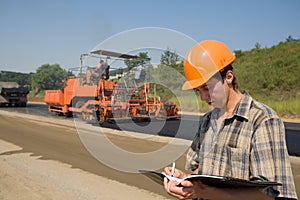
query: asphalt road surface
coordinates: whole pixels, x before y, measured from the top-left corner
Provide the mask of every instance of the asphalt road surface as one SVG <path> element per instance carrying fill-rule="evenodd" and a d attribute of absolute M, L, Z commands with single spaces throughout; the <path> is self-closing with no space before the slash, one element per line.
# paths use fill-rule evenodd
<path fill-rule="evenodd" d="M 197 129 L 197 125 L 200 118 L 199 116 L 187 115 L 182 115 L 181 119 L 175 120 L 161 121 L 143 122 L 133 123 L 132 121 L 128 122 L 124 121 L 115 123 L 104 123 L 103 127 L 119 130 L 125 130 L 150 134 L 163 136 L 180 138 L 190 140 L 192 140 L 195 134 L 195 129 Z M 286 129 L 286 138 L 288 150 L 290 155 L 300 156 L 300 123 L 288 122 L 284 122 Z M 1 107 L 0 109 L 12 112 L 26 113 L 41 116 L 46 116 L 60 118 L 66 118 L 62 116 L 56 116 L 56 114 L 48 112 L 46 104 L 40 103 L 28 103 L 28 106 L 24 108 L 12 107 Z M 92 126 L 98 126 L 98 123 L 91 123 Z M 68 120 L 73 121 L 73 118 L 69 118 Z M 184 130 L 193 130 L 188 132 Z"/>

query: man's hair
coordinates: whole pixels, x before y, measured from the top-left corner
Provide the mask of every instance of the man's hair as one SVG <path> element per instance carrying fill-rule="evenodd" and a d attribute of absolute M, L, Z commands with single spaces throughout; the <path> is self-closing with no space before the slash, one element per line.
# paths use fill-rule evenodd
<path fill-rule="evenodd" d="M 224 80 L 225 76 L 226 78 L 226 74 L 229 70 L 233 71 L 233 67 L 232 64 L 230 64 L 228 65 L 219 71 L 220 74 L 223 80 Z M 233 89 L 238 89 L 238 83 L 235 76 L 234 77 L 232 83 Z"/>

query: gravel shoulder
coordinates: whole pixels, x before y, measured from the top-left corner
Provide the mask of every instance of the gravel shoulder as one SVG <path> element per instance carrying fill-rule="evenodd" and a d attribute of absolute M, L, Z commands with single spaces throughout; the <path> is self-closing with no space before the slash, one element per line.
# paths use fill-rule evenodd
<path fill-rule="evenodd" d="M 28 153 L 12 154 L 5 154 L 6 152 L 17 151 L 21 149 L 21 148 L 13 144 L 0 140 L 0 164 L 1 168 L 0 173 L 0 199 L 7 200 L 31 200 L 52 199 L 79 200 L 108 199 L 112 200 L 116 199 L 140 199 L 144 200 L 159 199 L 167 199 L 164 197 L 139 188 L 131 186 L 83 171 L 83 170 L 71 168 L 71 166 L 60 162 L 49 160 L 42 160 L 36 156 L 32 156 Z"/>

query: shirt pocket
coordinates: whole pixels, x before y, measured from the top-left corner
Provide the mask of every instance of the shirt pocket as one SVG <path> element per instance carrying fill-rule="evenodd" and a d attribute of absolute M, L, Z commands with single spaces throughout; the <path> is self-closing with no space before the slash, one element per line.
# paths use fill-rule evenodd
<path fill-rule="evenodd" d="M 209 174 L 214 175 L 231 177 L 245 179 L 249 179 L 250 170 L 249 165 L 250 161 L 249 160 L 249 152 L 245 149 L 239 148 L 235 148 L 228 146 L 223 146 L 216 144 L 215 144 L 211 151 L 204 157 L 203 162 L 203 166 L 202 170 L 199 170 L 204 174 Z"/>
<path fill-rule="evenodd" d="M 222 163 L 226 166 L 223 167 L 225 171 L 223 172 L 225 176 L 228 176 L 236 178 L 244 179 L 248 180 L 249 179 L 250 167 L 250 158 L 249 156 L 250 154 L 246 149 L 229 147 L 230 146 L 224 146 L 223 149 L 223 157 L 222 155 L 224 162 Z"/>

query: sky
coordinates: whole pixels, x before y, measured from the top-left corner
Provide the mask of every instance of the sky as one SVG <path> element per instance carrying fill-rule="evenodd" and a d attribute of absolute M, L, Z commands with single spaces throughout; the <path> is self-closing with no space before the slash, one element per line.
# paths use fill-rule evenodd
<path fill-rule="evenodd" d="M 252 50 L 257 42 L 263 47 L 270 47 L 277 44 L 281 41 L 285 41 L 288 36 L 298 39 L 300 38 L 300 0 L 294 0 L 214 0 L 187 0 L 183 1 L 167 0 L 129 0 L 125 1 L 109 0 L 104 1 L 96 0 L 0 0 L 0 70 L 4 70 L 27 73 L 35 72 L 37 68 L 44 64 L 58 64 L 65 69 L 80 66 L 80 55 L 91 51 L 107 40 L 111 40 L 115 36 L 133 30 L 154 27 L 182 34 L 198 42 L 207 39 L 214 39 L 222 41 L 232 50 Z M 135 42 L 133 37 L 125 40 L 128 44 Z M 149 37 L 156 37 L 158 41 L 165 40 L 154 34 Z M 145 36 L 139 36 L 146 40 L 149 34 Z"/>

